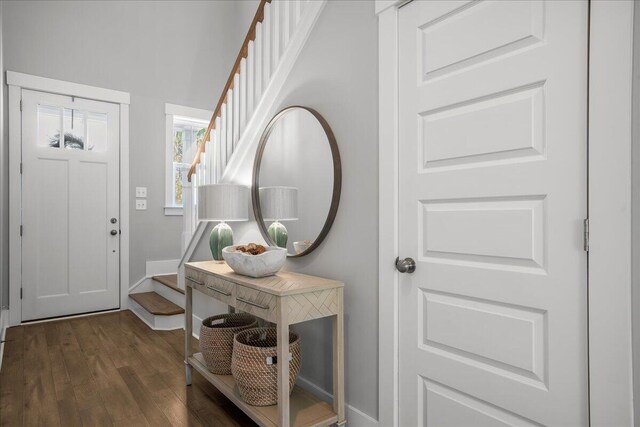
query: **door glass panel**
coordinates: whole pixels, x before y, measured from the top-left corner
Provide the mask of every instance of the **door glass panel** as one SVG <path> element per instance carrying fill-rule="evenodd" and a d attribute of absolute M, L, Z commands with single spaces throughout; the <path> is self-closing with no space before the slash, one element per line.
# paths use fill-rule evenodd
<path fill-rule="evenodd" d="M 87 114 L 87 138 L 88 150 L 91 151 L 104 152 L 107 148 L 107 126 L 108 122 L 106 113 L 93 112 L 89 111 Z"/>
<path fill-rule="evenodd" d="M 85 150 L 85 116 L 86 112 L 80 110 L 64 108 L 64 147 L 68 149 L 72 149 Z"/>
<path fill-rule="evenodd" d="M 37 142 L 39 146 L 59 147 L 59 140 L 61 119 L 61 110 L 59 107 L 55 107 L 43 105 L 37 105 L 37 121 L 38 125 Z"/>

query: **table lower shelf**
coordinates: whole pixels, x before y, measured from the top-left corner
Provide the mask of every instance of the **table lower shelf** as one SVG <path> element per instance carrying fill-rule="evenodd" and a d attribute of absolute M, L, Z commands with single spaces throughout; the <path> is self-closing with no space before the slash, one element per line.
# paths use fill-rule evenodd
<path fill-rule="evenodd" d="M 189 364 L 202 375 L 254 421 L 262 427 L 278 427 L 278 409 L 277 405 L 261 407 L 249 405 L 243 401 L 240 395 L 234 378 L 230 375 L 217 375 L 210 372 L 207 368 L 201 353 L 196 353 L 188 359 Z M 290 426 L 295 427 L 313 427 L 328 426 L 337 422 L 338 418 L 331 406 L 314 395 L 296 386 L 290 398 Z"/>

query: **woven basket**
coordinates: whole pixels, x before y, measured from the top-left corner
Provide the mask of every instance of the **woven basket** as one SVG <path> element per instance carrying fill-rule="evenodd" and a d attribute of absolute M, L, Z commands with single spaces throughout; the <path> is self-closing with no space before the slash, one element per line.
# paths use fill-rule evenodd
<path fill-rule="evenodd" d="M 231 375 L 231 361 L 234 335 L 239 332 L 249 328 L 254 328 L 258 325 L 255 317 L 244 313 L 231 313 L 208 317 L 202 323 L 199 342 L 200 349 L 208 368 L 212 373 L 222 375 Z"/>
<path fill-rule="evenodd" d="M 275 328 L 256 328 L 237 333 L 234 342 L 232 361 L 232 373 L 236 381 L 242 399 L 247 403 L 254 406 L 267 406 L 277 404 L 278 400 L 277 371 L 278 367 L 277 363 L 268 365 L 267 358 L 277 356 L 277 332 Z M 289 364 L 289 390 L 292 391 L 301 367 L 300 342 L 297 334 L 289 332 L 289 350 L 291 357 Z"/>

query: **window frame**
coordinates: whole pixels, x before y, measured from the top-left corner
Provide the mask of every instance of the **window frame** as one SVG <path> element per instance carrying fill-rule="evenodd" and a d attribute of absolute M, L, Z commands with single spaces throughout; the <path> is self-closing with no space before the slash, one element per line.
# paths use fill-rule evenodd
<path fill-rule="evenodd" d="M 165 199 L 164 212 L 165 216 L 179 216 L 183 215 L 183 206 L 176 206 L 173 202 L 173 148 L 174 140 L 173 130 L 175 117 L 180 117 L 193 120 L 201 120 L 209 122 L 213 114 L 212 111 L 179 105 L 167 103 L 165 105 Z"/>

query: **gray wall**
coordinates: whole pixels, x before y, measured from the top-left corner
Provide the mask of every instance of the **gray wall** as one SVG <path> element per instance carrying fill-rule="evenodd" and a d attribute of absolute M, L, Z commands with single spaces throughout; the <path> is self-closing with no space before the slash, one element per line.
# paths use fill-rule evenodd
<path fill-rule="evenodd" d="M 21 1 L 3 3 L 4 69 L 127 92 L 131 93 L 130 120 L 130 170 L 131 206 L 134 207 L 134 190 L 136 186 L 148 186 L 148 211 L 130 211 L 130 282 L 134 283 L 145 274 L 145 261 L 180 258 L 182 218 L 164 216 L 165 138 L 165 102 L 212 110 L 222 90 L 253 15 L 248 4 L 234 2 L 148 1 L 132 2 Z M 7 188 L 6 162 L 7 143 L 1 148 L 4 155 L 3 172 L 0 178 L 3 189 Z M 3 285 L 8 283 L 6 249 L 3 253 Z M 8 290 L 5 285 L 3 300 L 7 301 Z M 3 212 L 8 205 L 5 198 Z M 6 221 L 3 230 L 6 234 Z"/>
<path fill-rule="evenodd" d="M 640 423 L 640 7 L 640 3 L 636 3 L 634 10 L 633 70 L 633 82 L 632 109 L 633 113 L 632 126 L 632 200 L 632 303 L 633 367 L 634 417 L 636 424 Z"/>
<path fill-rule="evenodd" d="M 346 401 L 351 405 L 374 418 L 378 418 L 378 235 L 378 124 L 377 24 L 373 2 L 359 1 L 329 2 L 324 9 L 279 98 L 278 106 L 301 105 L 312 107 L 325 117 L 334 132 L 342 159 L 343 177 L 342 197 L 335 222 L 327 238 L 315 252 L 307 256 L 287 262 L 286 269 L 343 280 L 345 284 L 346 362 Z M 302 375 L 327 391 L 331 391 L 331 321 L 313 321 L 296 328 L 302 334 L 303 350 Z M 235 239 L 238 243 L 261 240 L 255 222 L 233 224 Z M 251 169 L 254 158 L 250 158 L 243 167 Z"/>

